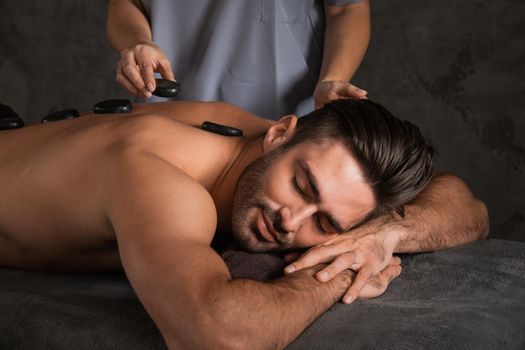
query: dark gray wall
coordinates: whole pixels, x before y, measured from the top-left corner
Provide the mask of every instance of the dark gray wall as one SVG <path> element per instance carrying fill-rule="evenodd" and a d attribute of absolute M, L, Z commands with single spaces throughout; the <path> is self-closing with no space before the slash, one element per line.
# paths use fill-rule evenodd
<path fill-rule="evenodd" d="M 90 111 L 94 103 L 104 99 L 127 96 L 114 80 L 116 64 L 118 57 L 105 38 L 105 25 L 108 1 L 100 0 L 0 0 L 0 101 L 9 105 L 18 112 L 25 121 L 37 121 L 49 112 L 67 108 L 76 108 L 80 111 Z"/>
<path fill-rule="evenodd" d="M 436 1 L 403 0 L 373 1 L 373 38 L 367 55 L 354 81 L 368 89 L 370 97 L 381 102 L 395 113 L 420 125 L 424 134 L 436 149 L 436 168 L 454 173 L 467 181 L 474 193 L 489 206 L 492 236 L 525 241 L 525 0 L 508 1 L 468 0 Z"/>
<path fill-rule="evenodd" d="M 450 1 L 394 0 L 372 0 L 373 36 L 369 50 L 354 82 L 369 91 L 370 98 L 379 101 L 400 117 L 415 122 L 435 147 L 437 168 L 457 174 L 469 183 L 474 193 L 488 205 L 491 218 L 491 236 L 525 241 L 525 78 L 525 0 L 454 0 Z M 127 96 L 114 81 L 117 56 L 108 45 L 105 35 L 106 0 L 0 0 L 0 101 L 10 105 L 27 121 L 37 121 L 42 115 L 58 109 L 75 107 L 82 111 L 91 110 L 93 103 L 99 100 Z"/>

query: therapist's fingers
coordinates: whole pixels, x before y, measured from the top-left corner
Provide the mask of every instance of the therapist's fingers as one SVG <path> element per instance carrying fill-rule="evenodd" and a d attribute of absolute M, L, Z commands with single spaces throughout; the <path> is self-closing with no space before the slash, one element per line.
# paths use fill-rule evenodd
<path fill-rule="evenodd" d="M 339 99 L 366 99 L 367 93 L 366 91 L 355 86 L 346 81 L 338 80 L 334 80 L 332 81 L 321 81 L 317 84 L 313 94 L 316 109 L 321 108 L 325 104 L 331 101 Z"/>
<path fill-rule="evenodd" d="M 169 60 L 165 58 L 163 58 L 158 60 L 158 71 L 164 79 L 173 80 L 171 81 L 176 81 Z"/>
<path fill-rule="evenodd" d="M 143 80 L 145 84 L 145 87 L 143 93 L 148 97 L 150 97 L 152 92 L 154 91 L 156 86 L 155 82 L 154 73 L 154 68 L 152 64 L 148 63 L 142 63 L 141 66 L 141 72 Z"/>
<path fill-rule="evenodd" d="M 116 78 L 117 82 L 123 86 L 127 91 L 136 96 L 139 96 L 139 92 L 137 89 L 125 75 L 122 70 L 121 64 L 119 63 L 117 67 L 117 71 Z"/>
<path fill-rule="evenodd" d="M 135 57 L 131 51 L 127 51 L 122 53 L 121 66 L 123 73 L 126 77 L 135 87 L 139 92 L 143 92 L 145 85 L 140 69 L 137 62 L 136 63 Z M 141 93 L 141 95 L 145 96 Z"/>
<path fill-rule="evenodd" d="M 367 95 L 367 91 L 361 89 L 356 86 L 349 83 L 345 85 L 345 89 L 346 97 L 350 98 L 359 99 L 365 99 Z"/>

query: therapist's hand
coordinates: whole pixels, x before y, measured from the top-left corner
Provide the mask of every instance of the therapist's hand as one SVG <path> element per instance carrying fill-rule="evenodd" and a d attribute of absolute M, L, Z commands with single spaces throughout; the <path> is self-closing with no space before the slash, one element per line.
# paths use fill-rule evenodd
<path fill-rule="evenodd" d="M 339 235 L 319 245 L 312 247 L 303 254 L 294 262 L 285 268 L 285 274 L 321 263 L 329 264 L 314 276 L 323 283 L 330 280 L 339 273 L 347 269 L 351 269 L 357 272 L 355 279 L 343 298 L 343 302 L 350 303 L 359 296 L 363 288 L 370 280 L 383 271 L 392 263 L 393 254 L 398 243 L 402 227 L 391 220 L 390 215 L 386 215 L 370 221 L 344 234 Z"/>
<path fill-rule="evenodd" d="M 170 63 L 161 48 L 152 42 L 142 42 L 121 52 L 121 58 L 118 64 L 116 79 L 124 88 L 134 95 L 141 98 L 149 98 L 156 87 L 154 72 L 160 73 L 163 78 L 170 80 L 175 80 Z"/>
<path fill-rule="evenodd" d="M 321 81 L 317 84 L 313 94 L 315 103 L 315 108 L 317 109 L 323 107 L 327 103 L 333 100 L 342 99 L 363 99 L 367 97 L 367 92 L 345 81 L 334 80 L 336 81 Z"/>

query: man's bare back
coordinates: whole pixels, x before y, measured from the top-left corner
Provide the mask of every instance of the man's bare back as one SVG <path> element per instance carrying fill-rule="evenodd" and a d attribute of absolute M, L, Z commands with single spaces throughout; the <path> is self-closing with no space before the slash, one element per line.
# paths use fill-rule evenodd
<path fill-rule="evenodd" d="M 196 127 L 205 120 L 240 126 L 248 136 L 264 132 L 268 122 L 228 105 L 219 103 L 170 103 L 168 113 L 161 104 L 155 106 L 137 105 L 133 113 L 117 115 L 85 115 L 77 119 L 29 126 L 19 130 L 3 131 L 0 135 L 0 199 L 0 265 L 30 269 L 84 270 L 120 268 L 115 233 L 106 211 L 114 193 L 115 183 L 124 180 L 125 174 L 117 167 L 125 154 L 149 152 L 178 167 L 210 191 L 217 177 L 231 161 L 236 148 L 242 144 L 241 138 L 227 138 L 203 131 Z M 214 217 L 199 219 L 213 221 Z"/>

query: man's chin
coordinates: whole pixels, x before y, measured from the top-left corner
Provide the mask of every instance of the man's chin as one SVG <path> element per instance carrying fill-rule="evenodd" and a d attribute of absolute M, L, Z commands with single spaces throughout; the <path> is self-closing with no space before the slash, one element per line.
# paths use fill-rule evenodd
<path fill-rule="evenodd" d="M 288 247 L 284 247 L 275 243 L 257 240 L 254 236 L 248 241 L 244 240 L 238 242 L 241 248 L 246 251 L 252 253 L 279 253 L 288 252 L 292 250 L 292 249 Z"/>
<path fill-rule="evenodd" d="M 282 252 L 288 250 L 274 242 L 263 241 L 263 238 L 258 237 L 258 234 L 253 230 L 246 230 L 243 235 L 235 234 L 234 235 L 236 242 L 241 249 L 248 252 L 253 253 L 261 253 Z"/>
<path fill-rule="evenodd" d="M 264 244 L 259 244 L 261 245 L 242 246 L 241 249 L 251 253 L 283 253 L 291 251 L 291 249 L 290 248 L 286 248 L 273 246 L 268 246 Z"/>
<path fill-rule="evenodd" d="M 242 250 L 253 253 L 260 253 L 267 252 L 271 247 L 263 242 L 261 242 L 254 237 L 255 236 L 251 236 L 247 239 L 242 239 L 237 241 L 237 242 Z"/>

